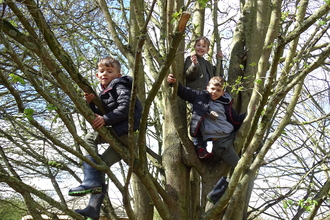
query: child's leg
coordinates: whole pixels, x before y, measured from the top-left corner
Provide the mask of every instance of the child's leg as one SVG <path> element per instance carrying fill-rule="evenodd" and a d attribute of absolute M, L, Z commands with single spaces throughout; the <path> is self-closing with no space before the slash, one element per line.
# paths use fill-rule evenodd
<path fill-rule="evenodd" d="M 100 144 L 104 143 L 104 141 L 102 137 L 97 133 L 99 132 L 93 131 L 89 133 L 85 136 L 85 141 L 89 146 L 90 147 L 97 153 L 98 153 L 98 144 Z"/>
<path fill-rule="evenodd" d="M 82 196 L 86 194 L 91 193 L 96 194 L 101 192 L 102 190 L 102 184 L 101 171 L 98 170 L 94 168 L 84 161 L 83 164 L 84 169 L 83 170 L 84 175 L 84 179 L 82 183 L 77 187 L 71 188 L 68 193 L 71 196 Z M 89 155 L 85 156 L 93 162 L 96 163 L 94 159 Z"/>
<path fill-rule="evenodd" d="M 110 167 L 117 162 L 121 160 L 121 158 L 119 154 L 110 146 L 106 149 L 106 150 L 101 156 L 102 160 Z"/>
<path fill-rule="evenodd" d="M 231 167 L 233 168 L 237 165 L 239 158 L 233 147 L 234 137 L 235 139 L 235 133 L 231 133 L 230 136 L 224 138 L 220 138 L 213 141 L 213 152 L 217 155 Z"/>
<path fill-rule="evenodd" d="M 221 197 L 222 197 L 226 190 L 228 185 L 228 183 L 226 179 L 226 177 L 221 177 L 212 190 L 207 196 L 207 199 L 214 204 L 219 201 Z"/>
<path fill-rule="evenodd" d="M 91 195 L 88 205 L 85 209 L 79 210 L 80 209 L 75 210 L 75 212 L 88 218 L 85 219 L 99 219 L 100 215 L 100 211 L 103 200 L 107 192 L 107 185 L 103 184 L 102 187 L 102 193 L 96 194 Z"/>
<path fill-rule="evenodd" d="M 84 173 L 84 179 L 82 183 L 77 187 L 73 188 L 69 190 L 69 195 L 74 196 L 80 196 L 84 195 L 88 193 L 101 193 L 102 189 L 101 185 L 104 184 L 104 173 L 94 168 L 87 163 L 83 161 Z M 94 132 L 88 133 L 85 138 L 86 143 L 98 153 L 98 144 L 106 143 L 102 137 L 95 131 Z M 118 153 L 109 146 L 109 147 L 101 157 L 104 162 L 109 166 L 117 162 L 121 159 Z M 89 155 L 85 156 L 95 163 L 95 160 Z"/>
<path fill-rule="evenodd" d="M 69 195 L 74 196 L 80 196 L 84 195 L 88 193 L 100 193 L 102 190 L 101 184 L 102 186 L 101 172 L 98 170 L 94 168 L 87 163 L 83 161 L 83 167 L 84 179 L 82 183 L 77 187 L 71 188 L 69 191 Z M 86 143 L 97 153 L 98 150 L 97 145 L 102 142 L 102 138 L 101 137 L 97 132 L 93 131 L 93 132 L 88 133 L 85 138 Z M 87 153 L 86 157 L 93 161 L 95 163 L 96 163 L 94 159 Z"/>
<path fill-rule="evenodd" d="M 237 164 L 239 160 L 239 157 L 235 151 L 233 147 L 234 146 L 228 146 L 228 147 L 224 152 L 223 156 L 222 157 L 223 161 L 227 163 L 229 166 L 233 168 L 236 167 Z"/>
<path fill-rule="evenodd" d="M 121 160 L 121 158 L 119 154 L 110 146 L 106 149 L 106 150 L 101 156 L 102 160 L 110 167 L 117 162 Z M 120 140 L 125 146 L 128 146 L 128 135 L 123 135 L 117 138 Z"/>
<path fill-rule="evenodd" d="M 111 166 L 115 163 L 121 160 L 121 158 L 119 154 L 110 146 L 104 151 L 104 152 L 101 156 L 102 160 L 110 167 Z M 90 147 L 95 149 L 96 153 L 98 153 L 98 144 L 107 143 L 96 131 L 95 131 L 86 135 L 85 140 L 86 142 Z M 115 131 L 111 128 L 110 127 L 111 132 L 125 145 L 127 146 L 128 144 L 128 135 L 123 135 L 119 137 L 115 134 Z"/>
<path fill-rule="evenodd" d="M 102 160 L 110 167 L 115 163 L 121 160 L 122 159 L 118 153 L 110 146 L 109 146 L 105 152 L 101 155 Z M 115 131 L 111 128 L 110 127 L 111 132 L 118 138 L 120 142 L 126 146 L 128 148 L 129 146 L 128 139 L 128 134 L 123 135 L 119 137 L 115 134 Z M 135 144 L 136 146 L 137 138 L 134 134 L 133 139 L 133 144 Z"/>
<path fill-rule="evenodd" d="M 239 160 L 239 157 L 235 151 L 233 147 L 234 137 L 235 139 L 235 133 L 231 133 L 230 136 L 224 138 L 220 138 L 213 141 L 213 152 L 220 157 L 223 161 L 227 163 L 230 167 L 235 168 Z M 207 196 L 208 201 L 209 200 L 207 208 L 206 206 L 206 211 L 207 211 L 211 208 L 212 208 L 215 203 L 218 202 L 225 192 L 228 186 L 229 180 L 226 179 L 226 177 L 221 177 L 212 190 Z"/>

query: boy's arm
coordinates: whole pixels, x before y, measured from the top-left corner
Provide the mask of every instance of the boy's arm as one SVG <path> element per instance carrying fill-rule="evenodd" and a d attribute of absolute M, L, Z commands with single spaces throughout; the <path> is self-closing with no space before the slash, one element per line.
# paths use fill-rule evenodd
<path fill-rule="evenodd" d="M 186 79 L 192 81 L 197 79 L 199 70 L 199 64 L 195 64 L 191 61 L 191 57 L 190 56 L 186 58 L 184 65 L 185 75 Z"/>
<path fill-rule="evenodd" d="M 246 116 L 246 113 L 240 114 L 237 113 L 235 109 L 232 108 L 233 116 L 234 120 L 239 123 L 242 123 L 244 120 Z"/>
<path fill-rule="evenodd" d="M 86 101 L 89 105 L 89 106 L 93 112 L 97 114 L 101 114 L 101 113 L 96 107 L 92 100 L 95 98 L 95 95 L 91 93 L 84 93 L 84 95 L 83 96 Z"/>
<path fill-rule="evenodd" d="M 199 91 L 198 90 L 194 90 L 184 86 L 179 82 L 178 86 L 177 95 L 182 99 L 191 103 L 193 103 L 196 97 L 197 93 L 199 93 Z M 169 74 L 167 78 L 167 82 L 170 83 L 176 83 L 177 81 L 173 74 Z"/>
<path fill-rule="evenodd" d="M 232 106 L 232 102 L 229 107 L 229 111 L 227 116 L 229 119 L 231 123 L 234 127 L 235 130 L 238 130 L 243 122 L 246 116 L 246 113 L 240 114 L 239 115 L 233 107 Z"/>

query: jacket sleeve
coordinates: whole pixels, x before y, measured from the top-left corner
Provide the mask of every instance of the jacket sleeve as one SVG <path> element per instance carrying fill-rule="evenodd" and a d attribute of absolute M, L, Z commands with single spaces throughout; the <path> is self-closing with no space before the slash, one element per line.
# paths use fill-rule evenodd
<path fill-rule="evenodd" d="M 191 103 L 192 103 L 195 101 L 197 94 L 201 91 L 190 89 L 192 88 L 186 87 L 184 87 L 179 81 L 177 95 L 182 99 Z"/>
<path fill-rule="evenodd" d="M 131 93 L 129 89 L 123 84 L 118 84 L 112 89 L 116 90 L 112 92 L 116 93 L 116 97 L 112 97 L 114 98 L 116 103 L 116 107 L 111 110 L 111 111 L 104 115 L 103 115 L 106 125 L 114 125 L 119 123 L 125 120 L 128 120 L 129 109 L 130 97 Z"/>
<path fill-rule="evenodd" d="M 194 65 L 191 60 L 189 55 L 189 57 L 187 57 L 184 64 L 185 76 L 187 80 L 193 81 L 197 79 L 199 70 L 200 69 L 199 65 Z"/>
<path fill-rule="evenodd" d="M 243 122 L 246 116 L 246 113 L 240 114 L 238 114 L 234 108 L 232 106 L 232 101 L 229 106 L 229 109 L 227 113 L 228 120 L 232 125 L 233 123 L 234 129 L 234 130 L 238 130 Z"/>
<path fill-rule="evenodd" d="M 89 102 L 89 106 L 92 111 L 97 114 L 102 115 L 102 114 L 99 110 L 92 101 L 90 104 Z"/>

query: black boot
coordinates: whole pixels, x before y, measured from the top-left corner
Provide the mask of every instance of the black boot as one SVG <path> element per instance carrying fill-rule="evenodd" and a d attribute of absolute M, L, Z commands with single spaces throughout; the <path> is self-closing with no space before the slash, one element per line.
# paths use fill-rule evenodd
<path fill-rule="evenodd" d="M 96 194 L 91 195 L 88 206 L 85 209 L 81 210 L 75 210 L 75 212 L 88 218 L 86 219 L 89 220 L 98 220 L 100 215 L 100 209 L 104 198 L 107 191 L 107 185 L 103 185 L 102 189 L 102 193 Z"/>
<path fill-rule="evenodd" d="M 218 202 L 225 192 L 228 186 L 228 182 L 227 182 L 225 177 L 221 177 L 212 190 L 207 196 L 207 199 L 214 204 L 217 202 Z"/>
<path fill-rule="evenodd" d="M 71 196 L 81 196 L 85 195 L 89 193 L 96 194 L 102 192 L 102 185 L 100 177 L 100 171 L 91 167 L 88 163 L 84 162 L 83 161 L 84 173 L 84 179 L 80 186 L 70 189 L 68 194 Z M 85 156 L 95 163 L 95 160 L 89 155 Z"/>

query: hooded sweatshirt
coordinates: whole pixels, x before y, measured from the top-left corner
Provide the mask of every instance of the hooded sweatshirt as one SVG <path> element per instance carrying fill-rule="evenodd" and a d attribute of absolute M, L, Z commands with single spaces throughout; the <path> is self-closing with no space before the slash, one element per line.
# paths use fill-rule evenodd
<path fill-rule="evenodd" d="M 205 118 L 210 114 L 210 104 L 213 104 L 209 92 L 206 90 L 194 90 L 188 87 L 185 87 L 179 82 L 177 94 L 181 98 L 193 104 L 193 110 L 190 125 L 190 133 L 192 137 L 196 137 L 201 135 L 201 127 Z M 244 119 L 246 114 L 238 114 L 232 107 L 233 101 L 229 95 L 226 93 L 217 100 L 223 105 L 225 111 L 226 121 L 230 123 L 233 127 L 233 131 L 238 130 Z M 228 126 L 222 126 L 224 127 L 228 127 L 228 130 L 221 130 L 226 133 L 227 133 L 231 127 Z M 212 110 L 215 107 L 211 107 Z M 221 113 L 219 111 L 218 115 Z"/>
<path fill-rule="evenodd" d="M 222 97 L 221 99 L 215 100 L 209 100 L 209 110 L 206 114 L 204 119 L 201 124 L 201 127 L 200 127 L 204 142 L 211 139 L 214 138 L 221 138 L 229 136 L 232 131 L 234 130 L 234 126 L 229 122 L 228 122 L 224 105 L 226 104 L 230 104 L 231 100 L 232 100 L 228 93 L 225 93 Z"/>

